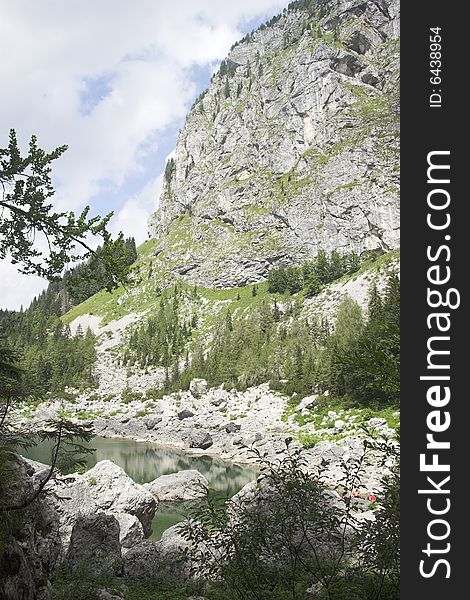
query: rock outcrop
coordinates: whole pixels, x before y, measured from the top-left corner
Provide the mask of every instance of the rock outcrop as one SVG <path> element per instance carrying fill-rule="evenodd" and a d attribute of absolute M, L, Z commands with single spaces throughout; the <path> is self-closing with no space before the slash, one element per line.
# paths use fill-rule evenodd
<path fill-rule="evenodd" d="M 233 48 L 203 96 L 196 101 L 179 136 L 174 157 L 166 166 L 164 188 L 157 213 L 150 219 L 150 235 L 159 239 L 154 259 L 157 272 L 165 272 L 212 287 L 228 287 L 254 282 L 264 277 L 273 265 L 298 263 L 315 256 L 319 249 L 361 252 L 366 249 L 390 250 L 399 244 L 398 187 L 398 58 L 399 1 L 334 0 L 304 8 L 291 8 L 272 24 L 257 30 Z"/>
<path fill-rule="evenodd" d="M 65 551 L 68 547 L 74 526 L 78 521 L 89 515 L 104 513 L 110 514 L 116 517 L 118 524 L 122 526 L 121 535 L 122 545 L 127 548 L 133 543 L 139 543 L 144 537 L 148 537 L 151 533 L 151 524 L 157 508 L 158 503 L 155 497 L 141 485 L 137 484 L 119 467 L 107 459 L 98 463 L 83 475 L 75 474 L 63 478 L 59 477 L 49 485 L 49 489 L 54 492 L 54 496 L 57 500 L 56 507 L 60 517 L 60 529 Z M 138 525 L 132 517 L 138 520 Z"/>
<path fill-rule="evenodd" d="M 0 535 L 0 597 L 5 600 L 51 600 L 51 579 L 56 569 L 61 549 L 61 542 L 59 534 L 59 516 L 48 500 L 38 499 L 28 504 L 21 510 L 11 510 L 1 514 Z M 36 489 L 35 468 L 21 457 L 13 454 L 6 460 L 2 456 L 2 505 L 7 506 L 16 506 L 21 505 L 33 497 Z M 42 466 L 38 466 L 39 471 Z"/>

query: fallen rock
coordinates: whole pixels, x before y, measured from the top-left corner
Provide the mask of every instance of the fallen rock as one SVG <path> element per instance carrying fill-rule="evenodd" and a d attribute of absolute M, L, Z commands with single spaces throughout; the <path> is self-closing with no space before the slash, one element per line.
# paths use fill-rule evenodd
<path fill-rule="evenodd" d="M 113 573 L 118 574 L 122 567 L 121 547 L 119 541 L 119 523 L 113 515 L 100 512 L 82 516 L 73 527 L 69 547 L 66 555 L 65 564 L 67 570 L 74 574 L 85 572 L 92 578 L 97 578 L 103 576 L 108 576 Z"/>
<path fill-rule="evenodd" d="M 183 420 L 187 418 L 193 417 L 195 414 L 195 413 L 188 409 L 183 409 L 177 413 L 179 420 Z"/>
<path fill-rule="evenodd" d="M 382 428 L 387 426 L 387 419 L 378 417 L 374 417 L 368 420 L 368 422 L 369 426 L 373 428 Z"/>
<path fill-rule="evenodd" d="M 241 430 L 241 424 L 231 422 L 225 426 L 225 431 L 228 433 L 235 433 Z"/>
<path fill-rule="evenodd" d="M 342 431 L 346 428 L 346 424 L 345 421 L 339 419 L 335 421 L 334 425 L 334 429 L 337 431 Z"/>
<path fill-rule="evenodd" d="M 160 541 L 154 542 L 147 540 L 129 550 L 125 555 L 123 561 L 123 573 L 125 578 L 130 581 L 136 581 L 148 579 L 156 580 L 162 583 L 173 585 L 186 581 L 190 575 L 191 562 L 185 556 L 185 552 L 190 546 L 190 542 L 184 539 L 180 533 L 180 523 L 164 531 Z"/>
<path fill-rule="evenodd" d="M 151 532 L 151 523 L 154 517 L 158 504 L 154 497 L 143 486 L 136 483 L 128 476 L 122 468 L 107 459 L 99 462 L 83 476 L 87 481 L 90 491 L 90 495 L 100 509 L 107 511 L 128 513 L 137 517 L 143 526 L 144 533 L 147 537 Z"/>
<path fill-rule="evenodd" d="M 153 429 L 159 424 L 162 422 L 162 416 L 160 415 L 155 415 L 157 416 L 152 416 L 147 418 L 146 421 L 146 426 L 148 430 L 152 430 Z"/>
<path fill-rule="evenodd" d="M 67 547 L 72 529 L 76 521 L 84 515 L 93 514 L 99 511 L 115 514 L 120 513 L 126 513 L 136 516 L 142 525 L 144 534 L 147 538 L 151 532 L 151 524 L 157 508 L 157 499 L 142 486 L 136 483 L 119 467 L 107 459 L 98 463 L 83 475 L 75 474 L 65 477 L 62 482 L 51 482 L 49 487 L 53 489 L 54 495 L 57 499 L 56 508 L 60 516 L 61 524 L 61 535 L 64 546 Z"/>
<path fill-rule="evenodd" d="M 197 448 L 206 449 L 213 445 L 213 441 L 211 436 L 209 432 L 205 430 L 201 429 L 192 429 L 188 437 L 189 445 L 192 448 Z"/>
<path fill-rule="evenodd" d="M 189 389 L 191 393 L 194 397 L 199 398 L 207 392 L 208 386 L 206 379 L 200 379 L 196 378 L 190 381 Z"/>
<path fill-rule="evenodd" d="M 198 470 L 184 470 L 179 472 L 161 476 L 149 483 L 143 486 L 161 501 L 190 501 L 205 497 L 208 490 L 208 481 Z"/>
<path fill-rule="evenodd" d="M 144 533 L 142 525 L 138 518 L 134 515 L 126 513 L 116 513 L 115 516 L 119 524 L 120 530 L 119 538 L 121 547 L 128 549 L 138 544 L 144 540 Z"/>
<path fill-rule="evenodd" d="M 150 578 L 154 578 L 159 575 L 158 567 L 160 556 L 158 542 L 146 540 L 130 549 L 123 557 L 123 573 L 125 578 L 129 580 L 136 581 Z"/>
<path fill-rule="evenodd" d="M 253 434 L 244 438 L 242 444 L 246 446 L 250 446 L 262 440 L 264 436 L 259 432 L 257 432 Z"/>
<path fill-rule="evenodd" d="M 318 403 L 318 395 L 312 395 L 306 397 L 301 400 L 299 404 L 296 408 L 296 411 L 300 412 L 306 409 L 311 409 L 315 407 Z"/>
<path fill-rule="evenodd" d="M 214 406 L 219 406 L 226 402 L 230 399 L 230 397 L 229 393 L 225 390 L 218 388 L 210 391 L 210 403 Z"/>

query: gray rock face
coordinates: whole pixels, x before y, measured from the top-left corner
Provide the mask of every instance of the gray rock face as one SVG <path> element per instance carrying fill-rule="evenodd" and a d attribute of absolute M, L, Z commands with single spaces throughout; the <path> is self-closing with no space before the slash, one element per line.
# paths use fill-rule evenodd
<path fill-rule="evenodd" d="M 190 448 L 194 448 L 207 449 L 213 445 L 212 437 L 208 431 L 201 429 L 192 429 L 188 436 L 188 441 Z"/>
<path fill-rule="evenodd" d="M 272 26 L 256 31 L 249 39 L 235 46 L 228 57 L 227 65 L 213 77 L 210 88 L 191 110 L 177 142 L 174 162 L 168 168 L 158 211 L 149 222 L 150 235 L 159 239 L 159 254 L 154 258 L 160 273 L 184 275 L 185 279 L 213 287 L 228 287 L 253 282 L 263 278 L 272 266 L 300 262 L 315 256 L 319 249 L 346 251 L 397 247 L 399 242 L 398 167 L 398 69 L 399 0 L 385 0 L 380 3 L 357 0 L 333 0 L 325 4 L 325 14 L 312 17 L 301 10 L 290 10 Z"/>
<path fill-rule="evenodd" d="M 101 513 L 84 515 L 75 524 L 73 528 L 69 547 L 66 556 L 65 565 L 68 571 L 74 574 L 83 572 L 94 578 L 118 573 L 122 566 L 121 548 L 119 541 L 119 524 L 115 516 Z"/>
<path fill-rule="evenodd" d="M 0 554 L 0 598 L 7 600 L 51 600 L 51 588 L 50 579 L 55 572 L 61 548 L 61 542 L 59 534 L 59 516 L 47 500 L 36 500 L 25 509 L 14 514 L 15 522 L 12 526 L 10 514 L 2 515 L 2 546 Z M 2 466 L 12 469 L 14 475 L 3 488 L 4 495 L 3 502 L 14 505 L 30 498 L 36 489 L 35 470 L 28 461 L 19 456 L 11 454 L 11 464 Z"/>
<path fill-rule="evenodd" d="M 159 501 L 190 501 L 205 497 L 208 490 L 208 481 L 198 470 L 184 470 L 179 472 L 161 476 L 149 483 L 144 485 Z"/>

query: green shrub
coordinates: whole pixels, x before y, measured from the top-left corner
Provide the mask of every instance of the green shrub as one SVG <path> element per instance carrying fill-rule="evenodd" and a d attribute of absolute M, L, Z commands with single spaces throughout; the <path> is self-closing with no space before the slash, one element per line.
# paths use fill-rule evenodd
<path fill-rule="evenodd" d="M 191 542 L 189 555 L 202 579 L 209 584 L 208 598 L 275 600 L 304 600 L 307 588 L 314 586 L 318 597 L 327 600 L 397 600 L 399 576 L 399 464 L 396 443 L 383 441 L 377 442 L 371 438 L 365 446 L 363 454 L 342 464 L 343 474 L 342 488 L 346 499 L 351 497 L 358 487 L 367 453 L 372 450 L 386 459 L 393 459 L 392 475 L 386 482 L 383 496 L 379 497 L 375 522 L 355 520 L 350 502 L 338 500 L 325 488 L 321 472 L 316 476 L 308 472 L 302 451 L 288 449 L 282 459 L 271 461 L 263 457 L 259 451 L 253 450 L 264 469 L 251 495 L 231 500 L 226 507 L 210 498 L 192 510 L 191 517 L 182 527 L 182 535 Z M 223 588 L 225 596 L 218 595 Z"/>

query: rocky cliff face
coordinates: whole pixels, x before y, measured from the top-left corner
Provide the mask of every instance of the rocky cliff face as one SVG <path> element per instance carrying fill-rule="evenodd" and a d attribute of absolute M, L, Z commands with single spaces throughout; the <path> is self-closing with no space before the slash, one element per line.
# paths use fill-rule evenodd
<path fill-rule="evenodd" d="M 398 65 L 399 5 L 397 0 L 331 0 L 324 2 L 295 2 L 285 13 L 234 46 L 205 94 L 196 101 L 178 138 L 174 159 L 168 163 L 159 209 L 149 222 L 150 235 L 159 239 L 155 267 L 210 287 L 228 287 L 253 282 L 265 276 L 271 265 L 301 262 L 314 256 L 320 248 L 339 251 L 375 249 L 389 250 L 399 245 L 398 186 Z"/>

